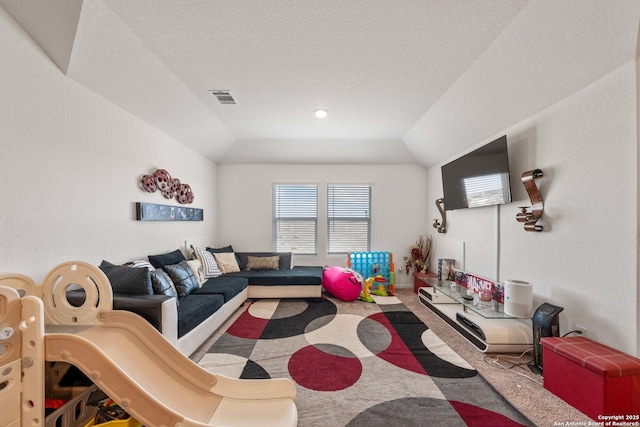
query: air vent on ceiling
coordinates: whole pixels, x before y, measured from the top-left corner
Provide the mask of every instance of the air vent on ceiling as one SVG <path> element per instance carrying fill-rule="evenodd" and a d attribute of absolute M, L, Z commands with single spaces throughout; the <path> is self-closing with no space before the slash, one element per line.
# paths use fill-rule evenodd
<path fill-rule="evenodd" d="M 218 100 L 221 104 L 226 105 L 233 105 L 237 104 L 236 100 L 234 98 L 228 90 L 209 90 Z"/>

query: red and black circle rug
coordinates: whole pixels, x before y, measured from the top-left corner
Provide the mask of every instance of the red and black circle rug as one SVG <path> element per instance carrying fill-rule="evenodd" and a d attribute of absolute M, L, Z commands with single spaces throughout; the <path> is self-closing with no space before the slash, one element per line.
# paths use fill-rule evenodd
<path fill-rule="evenodd" d="M 375 304 L 361 301 L 345 302 L 331 298 L 311 300 L 297 299 L 266 299 L 254 301 L 211 347 L 198 363 L 207 370 L 230 377 L 253 379 L 287 377 L 296 383 L 299 426 L 528 426 L 532 424 L 487 383 L 470 365 L 442 341 L 396 297 L 375 297 Z"/>

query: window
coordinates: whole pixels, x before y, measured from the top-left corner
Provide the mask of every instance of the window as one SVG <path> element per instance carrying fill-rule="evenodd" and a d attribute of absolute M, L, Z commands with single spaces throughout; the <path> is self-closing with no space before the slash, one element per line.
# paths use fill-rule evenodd
<path fill-rule="evenodd" d="M 273 238 L 275 251 L 292 252 L 298 254 L 316 254 L 317 220 L 317 185 L 273 185 Z"/>
<path fill-rule="evenodd" d="M 356 251 L 370 251 L 371 207 L 371 186 L 328 186 L 327 192 L 328 232 L 328 253 L 344 253 Z"/>

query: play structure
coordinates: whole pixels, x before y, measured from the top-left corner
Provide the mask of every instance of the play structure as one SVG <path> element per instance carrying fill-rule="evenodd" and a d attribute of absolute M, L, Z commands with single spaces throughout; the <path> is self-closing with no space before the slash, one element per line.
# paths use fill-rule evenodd
<path fill-rule="evenodd" d="M 393 296 L 394 289 L 391 289 L 391 285 L 389 285 L 387 281 L 384 277 L 380 275 L 376 275 L 376 276 L 368 278 L 365 282 L 368 284 L 368 288 L 371 294 L 381 296 Z M 390 288 L 387 290 L 387 286 Z"/>
<path fill-rule="evenodd" d="M 379 276 L 371 277 L 365 280 L 365 283 L 362 291 L 358 298 L 358 299 L 362 301 L 371 303 L 376 302 L 372 296 L 372 295 L 383 296 L 393 296 L 393 292 L 388 291 L 384 288 L 384 284 L 387 281 L 382 276 L 378 275 Z M 377 286 L 372 290 L 373 285 Z"/>
<path fill-rule="evenodd" d="M 144 319 L 130 312 L 112 310 L 112 291 L 108 279 L 98 268 L 80 261 L 71 261 L 57 266 L 46 276 L 42 285 L 23 275 L 9 274 L 0 275 L 0 408 L 0 425 L 8 427 L 45 426 L 74 426 L 74 420 L 62 419 L 53 423 L 45 417 L 45 362 L 66 362 L 78 368 L 99 388 L 130 415 L 144 425 L 158 427 L 251 426 L 296 426 L 298 417 L 295 403 L 296 387 L 289 379 L 247 380 L 232 379 L 206 371 L 183 355 Z M 66 300 L 66 291 L 72 286 L 81 286 L 85 291 L 86 299 L 80 307 L 73 306 Z"/>

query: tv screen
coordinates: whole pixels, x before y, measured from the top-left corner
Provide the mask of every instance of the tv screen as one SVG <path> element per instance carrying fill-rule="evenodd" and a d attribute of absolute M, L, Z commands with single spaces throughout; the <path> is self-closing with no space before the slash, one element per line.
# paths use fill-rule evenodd
<path fill-rule="evenodd" d="M 503 136 L 441 167 L 445 211 L 509 203 L 511 202 L 511 192 L 509 178 L 509 168 L 506 136 Z"/>

